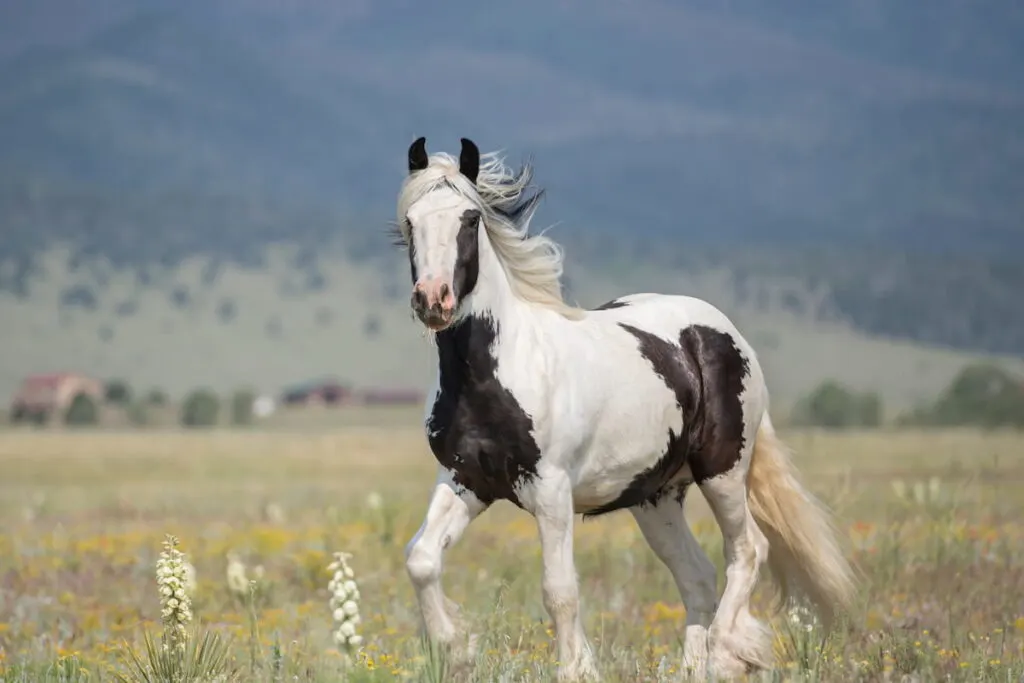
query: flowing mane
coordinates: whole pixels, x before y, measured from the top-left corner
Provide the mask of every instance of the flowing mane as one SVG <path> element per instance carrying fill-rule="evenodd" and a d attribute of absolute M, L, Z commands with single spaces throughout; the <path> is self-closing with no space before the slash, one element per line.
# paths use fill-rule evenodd
<path fill-rule="evenodd" d="M 459 172 L 459 160 L 445 152 L 432 154 L 427 168 L 407 176 L 399 193 L 397 231 L 403 244 L 409 243 L 408 227 L 404 219 L 411 205 L 430 192 L 441 187 L 447 187 L 473 203 L 480 209 L 487 236 L 516 296 L 522 300 L 549 308 L 570 319 L 580 319 L 586 311 L 569 304 L 563 299 L 560 279 L 563 272 L 563 252 L 561 246 L 546 236 L 529 234 L 530 222 L 544 192 L 540 189 L 530 194 L 533 169 L 528 162 L 516 172 L 510 170 L 495 152 L 481 155 L 480 168 L 475 185 Z"/>

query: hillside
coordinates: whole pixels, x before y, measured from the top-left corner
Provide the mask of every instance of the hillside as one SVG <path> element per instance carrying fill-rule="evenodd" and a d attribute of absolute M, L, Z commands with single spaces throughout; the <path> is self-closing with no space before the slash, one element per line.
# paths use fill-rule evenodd
<path fill-rule="evenodd" d="M 0 392 L 10 392 L 24 372 L 81 369 L 106 377 L 125 377 L 141 389 L 158 387 L 178 396 L 199 385 L 225 392 L 246 386 L 274 393 L 285 385 L 329 374 L 355 383 L 401 387 L 426 385 L 434 368 L 433 351 L 407 309 L 407 267 L 399 253 L 353 258 L 349 246 L 336 244 L 313 255 L 292 244 L 266 248 L 248 267 L 197 255 L 172 266 L 152 265 L 143 271 L 112 264 L 106 257 L 83 256 L 64 246 L 53 247 L 35 261 L 22 297 L 0 292 L 5 354 L 0 364 Z M 717 265 L 693 269 L 650 267 L 638 270 L 631 260 L 592 268 L 572 258 L 569 271 L 574 300 L 589 307 L 627 291 L 671 291 L 706 297 L 732 315 L 760 352 L 777 403 L 783 410 L 825 378 L 836 378 L 858 389 L 880 391 L 890 411 L 906 408 L 935 395 L 963 365 L 984 356 L 939 349 L 868 335 L 829 313 L 828 298 L 783 275 L 737 278 L 735 272 Z M 1024 361 L 1002 358 L 1004 366 L 1024 372 Z"/>
<path fill-rule="evenodd" d="M 532 156 L 547 197 L 538 219 L 569 249 L 571 292 L 587 305 L 629 290 L 653 289 L 703 294 L 752 327 L 781 395 L 791 398 L 822 377 L 839 374 L 859 387 L 879 382 L 890 400 L 904 404 L 937 388 L 973 353 L 1024 357 L 1023 267 L 1024 165 L 1024 11 L 1006 2 L 977 13 L 952 0 L 921 4 L 878 0 L 821 7 L 740 0 L 712 7 L 692 2 L 524 2 L 502 7 L 458 0 L 432 9 L 400 0 L 295 5 L 245 0 L 141 7 L 131 0 L 36 2 L 14 0 L 0 7 L 0 333 L 8 353 L 0 364 L 0 392 L 26 371 L 72 366 L 180 391 L 203 382 L 224 390 L 246 381 L 267 389 L 311 375 L 338 374 L 360 382 L 407 383 L 429 372 L 429 352 L 419 346 L 381 229 L 391 215 L 408 142 L 424 133 L 432 150 L 453 149 L 462 134 L 517 161 Z"/>

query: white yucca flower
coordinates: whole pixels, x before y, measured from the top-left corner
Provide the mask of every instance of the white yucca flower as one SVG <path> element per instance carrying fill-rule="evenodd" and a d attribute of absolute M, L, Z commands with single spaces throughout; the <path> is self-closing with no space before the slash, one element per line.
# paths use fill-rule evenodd
<path fill-rule="evenodd" d="M 195 567 L 188 560 L 184 561 L 185 583 L 185 589 L 188 595 L 194 596 L 197 588 L 197 573 Z"/>
<path fill-rule="evenodd" d="M 791 624 L 794 628 L 809 633 L 813 631 L 818 624 L 816 616 L 801 602 L 793 603 L 788 611 L 788 617 Z"/>
<path fill-rule="evenodd" d="M 178 540 L 174 535 L 167 535 L 164 546 L 156 565 L 156 574 L 162 609 L 161 613 L 164 630 L 164 649 L 184 650 L 187 637 L 186 625 L 192 620 L 191 601 L 187 569 L 189 565 L 183 553 L 177 550 Z"/>
<path fill-rule="evenodd" d="M 247 594 L 249 590 L 249 580 L 246 574 L 246 569 L 245 565 L 235 553 L 229 553 L 226 574 L 226 579 L 229 590 L 234 594 L 243 596 Z"/>
<path fill-rule="evenodd" d="M 327 567 L 334 574 L 328 585 L 331 596 L 329 604 L 336 627 L 333 636 L 335 643 L 347 652 L 359 647 L 364 640 L 356 630 L 361 622 L 358 606 L 360 594 L 354 578 L 354 573 L 347 561 L 353 557 L 350 553 L 335 552 L 333 562 Z"/>

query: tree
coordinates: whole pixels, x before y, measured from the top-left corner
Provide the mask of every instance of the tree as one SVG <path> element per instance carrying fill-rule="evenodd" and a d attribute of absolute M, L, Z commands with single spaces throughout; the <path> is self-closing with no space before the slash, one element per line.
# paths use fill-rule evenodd
<path fill-rule="evenodd" d="M 252 422 L 255 393 L 249 390 L 240 390 L 235 392 L 232 398 L 231 408 L 232 412 L 232 422 L 236 425 L 247 425 Z"/>
<path fill-rule="evenodd" d="M 127 405 L 131 400 L 131 391 L 129 386 L 124 380 L 114 379 L 107 382 L 105 388 L 105 401 L 109 403 L 121 405 Z"/>
<path fill-rule="evenodd" d="M 130 423 L 137 426 L 143 426 L 149 424 L 149 417 L 147 409 L 147 403 L 143 401 L 134 401 L 126 407 L 126 414 Z"/>
<path fill-rule="evenodd" d="M 858 422 L 860 426 L 869 427 L 877 427 L 881 425 L 883 421 L 883 410 L 881 398 L 877 393 L 871 392 L 867 392 L 859 395 L 859 418 Z"/>
<path fill-rule="evenodd" d="M 85 426 L 98 424 L 99 418 L 99 412 L 97 402 L 92 396 L 84 393 L 79 393 L 74 398 L 65 412 L 64 419 L 65 423 L 70 426 Z"/>
<path fill-rule="evenodd" d="M 147 394 L 146 401 L 149 405 L 158 406 L 164 406 L 167 402 L 167 397 L 166 393 L 159 389 L 154 388 Z"/>
<path fill-rule="evenodd" d="M 216 425 L 218 420 L 220 405 L 219 398 L 211 391 L 203 389 L 194 391 L 187 396 L 182 406 L 181 419 L 182 425 L 188 427 L 206 427 Z"/>
<path fill-rule="evenodd" d="M 883 412 L 881 399 L 876 393 L 870 392 L 859 394 L 833 380 L 826 380 L 795 405 L 793 420 L 796 424 L 837 429 L 851 427 L 874 427 L 881 425 Z"/>
<path fill-rule="evenodd" d="M 932 404 L 920 407 L 902 419 L 903 424 L 954 426 L 978 426 L 990 428 L 1005 426 L 1024 427 L 1024 381 L 994 365 L 982 363 L 966 366 Z"/>

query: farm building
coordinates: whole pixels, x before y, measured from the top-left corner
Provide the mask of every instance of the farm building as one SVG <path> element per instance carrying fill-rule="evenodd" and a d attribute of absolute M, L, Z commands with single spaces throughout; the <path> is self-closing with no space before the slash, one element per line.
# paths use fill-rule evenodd
<path fill-rule="evenodd" d="M 47 417 L 66 411 L 76 396 L 85 394 L 101 402 L 103 398 L 105 385 L 103 381 L 76 372 L 58 372 L 54 373 L 31 375 L 25 378 L 12 399 L 10 410 L 11 419 L 16 421 L 30 417 Z"/>
<path fill-rule="evenodd" d="M 357 389 L 332 379 L 312 381 L 286 388 L 282 393 L 280 402 L 283 406 L 294 407 L 317 406 L 366 405 L 403 405 L 421 403 L 424 398 L 423 392 L 417 389 L 372 387 Z"/>
<path fill-rule="evenodd" d="M 281 404 L 288 406 L 335 405 L 352 402 L 353 393 L 350 387 L 330 378 L 326 380 L 315 380 L 286 388 L 282 393 Z"/>
<path fill-rule="evenodd" d="M 379 389 L 369 388 L 360 392 L 361 402 L 366 405 L 404 405 L 421 403 L 424 399 L 424 392 L 414 389 Z"/>

